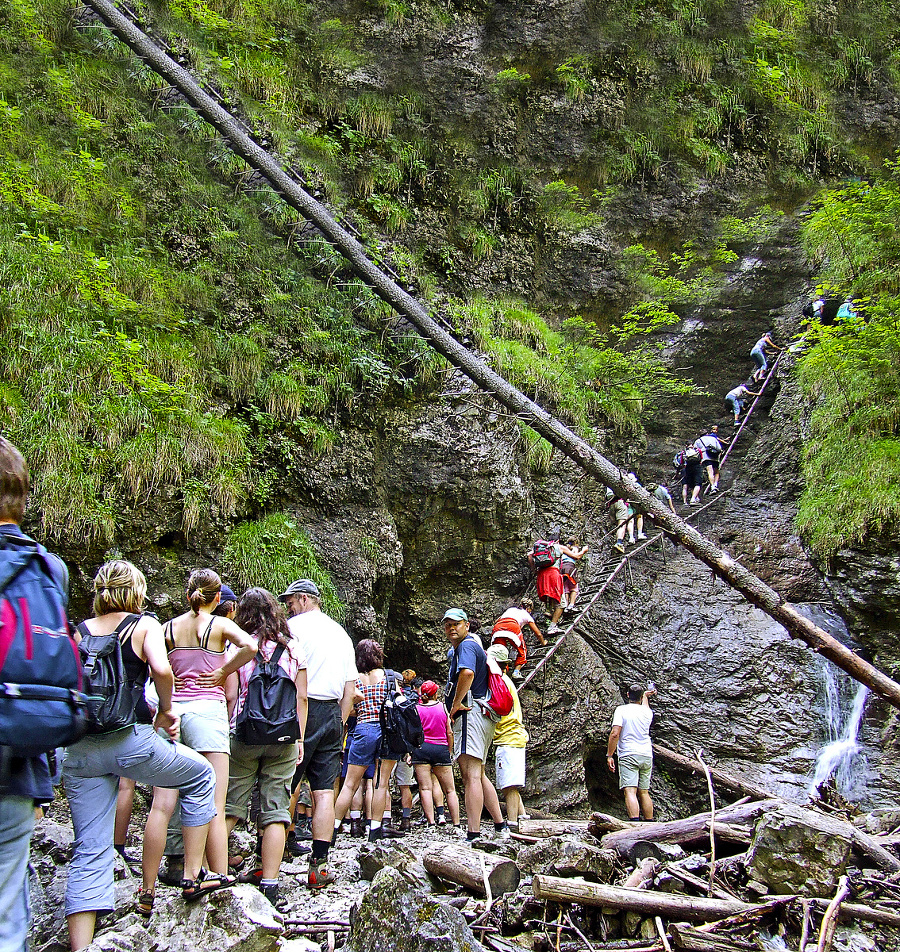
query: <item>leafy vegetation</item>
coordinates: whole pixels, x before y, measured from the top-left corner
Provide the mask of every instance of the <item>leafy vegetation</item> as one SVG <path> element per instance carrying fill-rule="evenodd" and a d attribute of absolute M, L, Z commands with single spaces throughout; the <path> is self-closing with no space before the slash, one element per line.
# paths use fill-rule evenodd
<path fill-rule="evenodd" d="M 320 563 L 311 540 L 287 515 L 276 513 L 257 521 L 239 523 L 229 531 L 225 546 L 224 560 L 231 570 L 238 584 L 245 587 L 258 586 L 277 594 L 298 578 L 309 578 L 319 587 L 324 612 L 339 621 L 343 621 L 345 609 L 329 573 Z"/>
<path fill-rule="evenodd" d="M 858 318 L 828 324 L 813 322 L 806 340 L 809 350 L 799 361 L 799 377 L 811 407 L 810 434 L 804 461 L 805 488 L 798 515 L 798 526 L 818 554 L 827 559 L 847 545 L 858 543 L 869 533 L 881 533 L 900 524 L 900 317 L 900 240 L 896 226 L 900 216 L 900 161 L 889 161 L 881 177 L 830 190 L 821 195 L 803 233 L 810 251 L 821 263 L 821 292 L 842 298 L 852 294 L 860 311 Z"/>

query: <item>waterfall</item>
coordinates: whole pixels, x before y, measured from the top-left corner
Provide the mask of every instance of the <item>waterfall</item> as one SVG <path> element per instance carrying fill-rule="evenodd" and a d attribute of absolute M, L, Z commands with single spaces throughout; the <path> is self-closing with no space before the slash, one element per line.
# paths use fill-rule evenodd
<path fill-rule="evenodd" d="M 838 793 L 849 800 L 858 799 L 865 792 L 867 760 L 857 739 L 862 721 L 869 690 L 865 685 L 858 684 L 845 676 L 839 681 L 836 668 L 826 662 L 823 667 L 823 685 L 827 743 L 818 751 L 813 777 L 809 789 L 810 796 L 815 796 L 818 787 L 833 776 Z"/>

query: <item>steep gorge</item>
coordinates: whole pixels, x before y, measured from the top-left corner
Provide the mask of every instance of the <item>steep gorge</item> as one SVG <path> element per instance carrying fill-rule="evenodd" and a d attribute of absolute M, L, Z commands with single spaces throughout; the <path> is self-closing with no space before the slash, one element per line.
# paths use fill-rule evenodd
<path fill-rule="evenodd" d="M 237 518 L 278 508 L 303 528 L 342 599 L 352 635 L 383 637 L 393 664 L 440 674 L 445 650 L 436 622 L 447 603 L 461 604 L 486 622 L 529 584 L 523 554 L 530 540 L 555 525 L 578 532 L 592 548 L 589 580 L 598 577 L 608 546 L 603 489 L 554 456 L 542 471 L 532 463 L 519 426 L 456 374 L 441 367 L 431 388 L 374 404 L 318 411 L 335 432 L 327 452 L 317 451 L 282 426 L 278 454 L 273 441 L 256 443 L 275 490 L 235 509 L 213 506 L 198 528 L 185 529 L 178 488 L 163 481 L 136 494 L 131 511 L 116 514 L 116 533 L 107 544 L 48 538 L 76 568 L 75 612 L 84 611 L 89 576 L 105 553 L 122 552 L 146 569 L 160 614 L 174 613 L 188 567 L 223 561 L 223 539 Z M 624 109 L 623 90 L 652 86 L 658 66 L 621 57 L 627 80 L 609 85 L 598 74 L 571 67 L 589 86 L 579 99 L 554 86 L 521 95 L 497 94 L 497 66 L 534 62 L 533 75 L 582 53 L 600 14 L 582 4 L 560 4 L 551 11 L 510 4 L 406 14 L 399 24 L 377 10 L 330 9 L 364 39 L 371 61 L 336 76 L 347 99 L 414 88 L 426 96 L 426 118 L 437 126 L 429 185 L 416 184 L 396 246 L 420 252 L 411 272 L 450 293 L 516 294 L 547 308 L 557 320 L 577 313 L 604 323 L 628 306 L 635 293 L 622 262 L 622 248 L 638 240 L 662 250 L 680 248 L 688 237 L 711 238 L 714 220 L 755 210 L 766 201 L 792 210 L 815 186 L 815 176 L 784 184 L 790 164 L 773 166 L 760 128 L 721 178 L 684 177 L 659 156 L 589 201 L 563 189 L 561 205 L 546 213 L 548 195 L 518 186 L 481 218 L 490 252 L 478 257 L 474 217 L 460 210 L 469 194 L 448 171 L 456 156 L 466 173 L 478 170 L 489 156 L 589 190 L 603 182 L 589 144 L 595 128 L 615 128 Z M 818 662 L 681 552 L 665 551 L 635 562 L 629 584 L 594 610 L 526 703 L 535 728 L 531 795 L 555 809 L 612 806 L 619 798 L 603 771 L 604 734 L 618 687 L 636 677 L 654 677 L 661 689 L 658 739 L 685 751 L 701 746 L 737 772 L 798 796 L 824 732 Z M 897 666 L 896 617 L 865 626 L 896 602 L 883 580 L 895 571 L 897 548 L 887 539 L 884 553 L 842 552 L 833 577 L 822 578 L 792 529 L 805 413 L 787 363 L 725 475 L 735 483 L 703 528 L 792 601 L 831 604 L 832 590 L 858 641 L 889 671 Z M 673 451 L 712 422 L 727 423 L 720 395 L 746 374 L 749 345 L 772 322 L 783 339 L 797 330 L 812 276 L 790 215 L 761 239 L 733 243 L 738 259 L 721 270 L 723 284 L 707 301 L 678 304 L 679 326 L 656 332 L 668 365 L 707 391 L 691 397 L 658 400 L 642 434 L 605 428 L 607 454 L 647 479 L 667 476 Z M 900 119 L 896 92 L 882 81 L 861 88 L 850 114 L 862 140 L 884 149 Z M 896 752 L 882 738 L 894 721 L 886 706 L 872 702 L 864 740 L 881 776 L 870 792 L 873 804 L 897 792 Z M 339 146 L 332 158 L 341 169 L 397 165 L 399 159 L 351 141 L 352 128 L 307 115 L 306 134 L 332 134 Z M 256 301 L 243 288 L 218 302 L 219 334 L 240 334 L 258 318 Z M 694 786 L 683 778 L 663 776 L 661 801 L 672 813 L 693 802 Z M 191 228 L 168 231 L 169 258 L 187 269 L 206 253 L 188 248 Z M 308 340 L 287 323 L 276 345 L 288 351 Z M 357 212 L 372 212 L 374 196 L 357 191 Z M 162 20 L 184 8 L 151 5 Z M 326 188 L 353 187 L 340 173 Z M 216 396 L 226 417 L 237 403 Z M 354 313 L 351 293 L 335 306 Z M 300 148 L 279 129 L 283 146 Z"/>

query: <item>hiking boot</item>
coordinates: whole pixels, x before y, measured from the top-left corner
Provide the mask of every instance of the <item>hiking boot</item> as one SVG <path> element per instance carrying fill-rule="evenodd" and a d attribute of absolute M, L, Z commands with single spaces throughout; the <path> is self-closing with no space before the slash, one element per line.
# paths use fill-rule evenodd
<path fill-rule="evenodd" d="M 365 823 L 361 817 L 360 817 L 350 819 L 350 836 L 354 838 L 359 838 L 365 836 L 366 832 L 365 827 Z"/>
<path fill-rule="evenodd" d="M 400 822 L 400 826 L 399 828 L 402 833 L 409 833 L 411 830 L 411 817 L 402 817 Z"/>
<path fill-rule="evenodd" d="M 329 867 L 327 859 L 310 861 L 307 884 L 309 889 L 318 890 L 324 888 L 334 882 L 336 877 Z"/>
<path fill-rule="evenodd" d="M 241 874 L 237 878 L 237 882 L 240 883 L 252 885 L 259 888 L 262 877 L 262 868 L 260 867 Z"/>
<path fill-rule="evenodd" d="M 260 891 L 278 911 L 283 911 L 287 905 L 286 899 L 280 895 L 280 890 L 278 884 L 269 884 L 259 887 Z"/>
<path fill-rule="evenodd" d="M 295 828 L 296 837 L 298 841 L 308 841 L 312 840 L 311 822 L 311 818 L 305 817 L 297 821 Z"/>
<path fill-rule="evenodd" d="M 175 887 L 180 886 L 181 881 L 184 877 L 184 861 L 182 856 L 167 856 L 158 876 L 160 882 L 165 885 Z"/>
<path fill-rule="evenodd" d="M 406 832 L 402 829 L 402 825 L 399 829 L 388 823 L 383 823 L 380 830 L 376 831 L 380 839 L 388 839 L 401 838 L 405 836 Z M 370 840 L 372 837 L 372 831 L 370 831 Z"/>
<path fill-rule="evenodd" d="M 307 844 L 298 842 L 295 830 L 288 833 L 286 844 L 286 849 L 293 857 L 301 856 L 311 852 L 311 847 Z"/>

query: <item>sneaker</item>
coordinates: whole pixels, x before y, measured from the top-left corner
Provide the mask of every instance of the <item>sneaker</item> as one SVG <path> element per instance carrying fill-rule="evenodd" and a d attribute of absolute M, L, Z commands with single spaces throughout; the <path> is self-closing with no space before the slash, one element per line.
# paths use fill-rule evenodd
<path fill-rule="evenodd" d="M 624 554 L 626 550 L 624 544 L 621 542 L 617 542 L 614 546 L 614 550 L 620 553 Z"/>
<path fill-rule="evenodd" d="M 508 824 L 504 823 L 501 829 L 497 830 L 495 828 L 495 838 L 500 841 L 509 841 L 511 838 L 511 832 Z"/>
<path fill-rule="evenodd" d="M 513 681 L 520 681 L 524 679 L 524 676 L 520 668 L 516 667 L 511 676 Z"/>
<path fill-rule="evenodd" d="M 644 532 L 640 532 L 639 534 L 638 532 L 637 539 L 640 540 L 646 540 L 647 536 Z"/>
<path fill-rule="evenodd" d="M 701 505 L 701 501 L 699 499 L 695 500 L 693 498 L 690 502 L 691 507 L 692 506 L 699 506 Z"/>
<path fill-rule="evenodd" d="M 310 889 L 316 890 L 324 888 L 335 881 L 335 874 L 330 870 L 327 859 L 317 860 L 318 861 L 310 860 L 307 884 Z"/>
<path fill-rule="evenodd" d="M 547 628 L 546 635 L 552 635 L 558 633 L 562 629 L 556 624 L 552 624 Z"/>
<path fill-rule="evenodd" d="M 635 543 L 635 538 L 631 537 L 628 540 L 628 544 L 630 545 L 634 545 Z"/>

